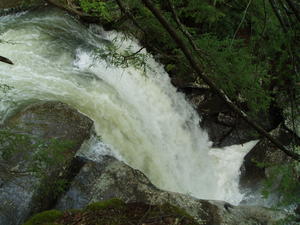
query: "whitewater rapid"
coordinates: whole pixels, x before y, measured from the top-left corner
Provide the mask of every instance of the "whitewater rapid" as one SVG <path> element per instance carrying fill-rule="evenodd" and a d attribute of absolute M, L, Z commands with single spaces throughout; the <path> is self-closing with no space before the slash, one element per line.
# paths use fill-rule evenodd
<path fill-rule="evenodd" d="M 241 201 L 243 197 L 238 188 L 239 170 L 245 155 L 256 142 L 233 146 L 222 149 L 213 149 L 206 132 L 199 127 L 199 117 L 191 105 L 186 101 L 184 96 L 171 85 L 168 75 L 160 64 L 156 62 L 152 57 L 148 55 L 146 71 L 132 67 L 124 68 L 113 66 L 97 56 L 97 48 L 104 51 L 107 44 L 113 42 L 118 48 L 120 53 L 126 50 L 134 52 L 140 49 L 139 44 L 133 39 L 125 38 L 122 34 L 115 32 L 106 32 L 100 27 L 93 25 L 86 27 L 64 12 L 53 8 L 45 8 L 40 10 L 0 16 L 0 55 L 7 57 L 14 62 L 13 66 L 0 62 L 0 82 L 13 87 L 8 93 L 1 95 L 0 110 L 2 120 L 22 106 L 39 101 L 60 101 L 70 105 L 93 120 L 97 135 L 101 137 L 101 141 L 95 138 L 86 153 L 92 160 L 100 160 L 100 156 L 105 154 L 112 155 L 124 161 L 131 166 L 144 172 L 154 184 L 163 189 L 189 194 L 198 198 L 222 200 L 237 204 Z M 146 50 L 142 50 L 141 54 L 146 54 Z"/>

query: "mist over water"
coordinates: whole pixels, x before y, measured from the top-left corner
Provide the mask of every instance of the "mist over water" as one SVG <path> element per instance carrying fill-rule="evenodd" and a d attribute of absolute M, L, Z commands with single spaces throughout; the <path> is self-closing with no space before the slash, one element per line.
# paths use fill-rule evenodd
<path fill-rule="evenodd" d="M 133 67 L 119 68 L 111 65 L 97 56 L 95 49 L 104 49 L 107 44 L 113 41 L 119 48 L 120 52 L 130 48 L 134 52 L 140 49 L 139 44 L 134 40 L 125 39 L 121 33 L 103 31 L 101 27 L 93 25 L 87 27 L 79 23 L 64 12 L 53 8 L 46 8 L 41 10 L 8 15 L 0 17 L 0 40 L 5 41 L 0 44 L 0 54 L 12 60 L 15 65 L 0 63 L 0 83 L 4 83 L 13 87 L 6 95 L 2 94 L 0 107 L 1 119 L 5 117 L 21 106 L 40 101 L 52 100 L 64 102 L 75 108 L 93 120 L 95 124 L 97 135 L 101 136 L 101 141 L 94 139 L 91 143 L 87 154 L 92 160 L 97 160 L 99 155 L 107 154 L 113 155 L 145 173 L 155 185 L 163 189 L 190 194 L 198 198 L 224 200 L 237 205 L 243 197 L 238 188 L 239 170 L 245 154 L 256 142 L 219 149 L 213 149 L 206 132 L 199 127 L 199 118 L 196 112 L 180 93 L 171 85 L 168 75 L 160 64 L 150 57 L 147 61 L 146 74 L 141 70 Z"/>

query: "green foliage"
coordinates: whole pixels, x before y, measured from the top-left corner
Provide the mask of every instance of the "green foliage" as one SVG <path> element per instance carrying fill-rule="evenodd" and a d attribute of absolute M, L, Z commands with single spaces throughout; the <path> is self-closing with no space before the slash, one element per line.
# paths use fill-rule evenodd
<path fill-rule="evenodd" d="M 60 225 L 58 224 L 53 222 L 56 220 L 60 217 L 63 216 L 63 213 L 57 210 L 49 210 L 51 211 L 46 211 L 38 214 L 29 219 L 24 225 L 53 225 L 51 224 Z"/>
<path fill-rule="evenodd" d="M 288 215 L 288 216 L 278 221 L 277 221 L 275 225 L 297 225 L 300 223 L 295 221 L 299 221 L 299 216 L 295 215 Z"/>
<path fill-rule="evenodd" d="M 263 183 L 262 196 L 267 199 L 270 195 L 275 193 L 279 197 L 275 206 L 274 204 L 272 208 L 281 210 L 283 209 L 292 208 L 300 204 L 300 163 L 295 161 L 290 161 L 283 163 L 279 164 L 275 163 L 269 163 L 255 162 L 258 167 L 263 168 L 267 168 L 268 172 L 268 176 Z M 290 214 L 292 213 L 286 215 L 286 217 L 276 222 L 276 225 L 296 225 L 300 218 L 299 214 Z M 300 149 L 298 146 L 298 153 Z"/>
<path fill-rule="evenodd" d="M 270 95 L 266 88 L 269 84 L 269 76 L 267 72 L 267 65 L 263 62 L 255 62 L 255 58 L 244 45 L 241 41 L 234 41 L 232 45 L 232 39 L 226 39 L 220 40 L 215 36 L 211 34 L 206 34 L 201 36 L 196 42 L 201 49 L 205 49 L 206 52 L 209 52 L 209 56 L 203 60 L 203 63 L 210 75 L 218 86 L 222 88 L 229 97 L 238 101 L 243 101 L 247 102 L 247 105 L 251 112 L 257 113 L 262 111 L 264 112 L 268 109 L 271 99 Z"/>
<path fill-rule="evenodd" d="M 142 48 L 140 49 L 135 52 L 132 51 L 130 46 L 123 50 L 118 47 L 116 43 L 112 42 L 112 43 L 106 45 L 102 48 L 99 48 L 95 50 L 95 54 L 97 58 L 102 58 L 100 59 L 104 60 L 110 65 L 122 68 L 127 68 L 131 66 L 137 69 L 142 69 L 145 74 L 146 70 L 151 68 L 147 67 L 146 61 L 149 56 L 149 55 L 145 53 L 140 52 L 144 49 Z"/>
<path fill-rule="evenodd" d="M 215 22 L 218 21 L 224 17 L 226 15 L 214 6 L 209 3 L 210 2 L 202 1 L 199 5 L 199 1 L 188 1 L 187 5 L 183 6 L 185 7 L 180 8 L 179 12 L 178 12 L 181 17 L 189 18 L 193 20 L 196 23 L 206 23 L 210 24 Z M 177 2 L 177 4 L 179 3 L 181 2 Z"/>
<path fill-rule="evenodd" d="M 111 22 L 113 19 L 114 18 L 111 12 L 112 11 L 114 10 L 115 6 L 111 1 L 105 1 L 87 0 L 79 0 L 79 5 L 83 11 L 90 14 L 94 16 L 97 16 L 104 20 L 104 21 Z"/>
<path fill-rule="evenodd" d="M 271 170 L 269 177 L 265 180 L 264 187 L 262 193 L 265 198 L 267 198 L 271 192 L 278 192 L 281 197 L 278 206 L 285 206 L 293 204 L 300 204 L 300 179 L 299 181 L 300 173 L 300 163 L 295 161 L 296 162 L 291 162 L 274 166 Z"/>

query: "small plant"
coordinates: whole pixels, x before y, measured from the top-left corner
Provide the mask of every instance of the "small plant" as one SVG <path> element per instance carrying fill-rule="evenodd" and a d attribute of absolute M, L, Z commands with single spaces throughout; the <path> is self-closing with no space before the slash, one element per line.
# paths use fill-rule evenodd
<path fill-rule="evenodd" d="M 142 53 L 140 52 L 144 49 L 143 47 L 138 50 L 135 52 L 132 51 L 130 46 L 123 50 L 117 47 L 117 45 L 113 42 L 109 44 L 108 44 L 103 48 L 99 48 L 95 50 L 95 54 L 96 58 L 99 58 L 106 61 L 108 65 L 117 66 L 115 67 L 123 68 L 127 68 L 131 66 L 137 69 L 142 69 L 143 73 L 146 74 L 146 69 L 150 69 L 146 62 L 149 55 L 146 53 Z"/>
<path fill-rule="evenodd" d="M 114 18 L 111 12 L 112 12 L 114 8 L 114 4 L 113 4 L 109 1 L 105 1 L 87 0 L 79 0 L 78 3 L 78 4 L 84 12 L 88 13 L 91 15 L 100 17 L 102 19 L 107 22 L 111 22 L 113 19 Z"/>

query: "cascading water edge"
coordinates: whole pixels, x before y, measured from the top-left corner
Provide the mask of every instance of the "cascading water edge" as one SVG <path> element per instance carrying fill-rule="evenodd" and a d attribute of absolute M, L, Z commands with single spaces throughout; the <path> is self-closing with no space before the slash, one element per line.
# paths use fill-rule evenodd
<path fill-rule="evenodd" d="M 106 154 L 113 155 L 145 173 L 155 185 L 162 189 L 189 194 L 198 198 L 207 199 L 224 200 L 236 205 L 244 198 L 238 189 L 239 169 L 247 152 L 255 145 L 255 141 L 222 149 L 212 149 L 206 132 L 199 127 L 199 117 L 193 108 L 170 82 L 168 75 L 161 66 L 151 56 L 147 60 L 146 74 L 140 69 L 132 67 L 124 68 L 111 65 L 97 56 L 96 49 L 104 49 L 107 44 L 112 42 L 119 47 L 120 51 L 129 49 L 133 52 L 139 51 L 140 47 L 136 40 L 124 38 L 122 34 L 115 32 L 105 32 L 100 27 L 92 25 L 88 28 L 78 22 L 73 18 L 62 11 L 50 7 L 42 9 L 9 15 L 0 17 L 0 37 L 3 41 L 0 45 L 0 54 L 10 59 L 14 62 L 13 66 L 0 63 L 0 82 L 14 87 L 2 97 L 0 111 L 2 119 L 22 105 L 37 101 L 60 101 L 70 105 L 93 120 L 97 135 L 101 136 L 101 141 L 94 140 L 89 149 L 91 157 L 96 161 L 97 155 Z M 147 53 L 144 49 L 140 53 Z"/>

